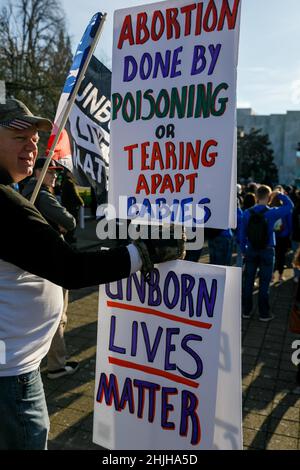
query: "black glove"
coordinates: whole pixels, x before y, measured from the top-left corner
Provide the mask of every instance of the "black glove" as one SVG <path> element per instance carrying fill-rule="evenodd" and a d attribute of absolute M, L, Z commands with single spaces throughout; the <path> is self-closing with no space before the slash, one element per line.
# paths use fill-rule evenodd
<path fill-rule="evenodd" d="M 184 259 L 185 255 L 185 246 L 186 236 L 184 232 L 184 228 L 178 227 L 175 234 L 174 225 L 166 225 L 162 226 L 160 225 L 156 227 L 151 226 L 151 239 L 140 238 L 133 241 L 134 244 L 138 250 L 142 261 L 142 267 L 141 271 L 147 280 L 151 272 L 154 268 L 154 264 L 179 259 Z M 180 233 L 181 238 L 178 237 Z"/>

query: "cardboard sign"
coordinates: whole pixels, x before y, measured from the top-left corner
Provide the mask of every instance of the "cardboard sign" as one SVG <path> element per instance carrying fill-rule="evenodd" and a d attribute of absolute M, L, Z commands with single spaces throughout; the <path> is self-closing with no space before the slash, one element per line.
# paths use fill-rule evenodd
<path fill-rule="evenodd" d="M 231 422 L 231 415 L 236 415 L 231 429 L 236 427 L 235 438 L 236 448 L 240 431 L 237 425 L 240 415 L 240 407 L 236 412 L 231 409 L 224 413 L 216 408 L 218 382 L 220 337 L 224 304 L 226 268 L 179 261 L 161 264 L 153 273 L 151 283 L 147 284 L 138 272 L 129 278 L 100 288 L 97 358 L 95 392 L 94 431 L 93 442 L 110 449 L 211 449 L 218 445 L 215 440 L 216 424 Z M 225 393 L 238 398 L 240 390 L 236 388 L 233 394 L 229 386 L 225 392 L 222 388 L 221 404 Z M 240 378 L 238 367 L 228 373 L 234 373 Z M 224 443 L 224 448 L 230 448 L 232 440 Z M 233 360 L 226 350 L 226 357 L 232 365 Z M 237 299 L 236 309 L 232 308 L 230 313 L 239 312 Z M 239 342 L 235 352 L 240 354 Z M 240 382 L 236 379 L 235 386 Z"/>
<path fill-rule="evenodd" d="M 195 2 L 184 0 L 173 0 L 116 11 L 114 19 L 114 38 L 112 72 L 111 166 L 110 175 L 109 202 L 113 204 L 121 218 L 150 217 L 155 220 L 226 229 L 235 225 L 235 176 L 236 76 L 241 0 L 206 0 Z"/>
<path fill-rule="evenodd" d="M 242 372 L 241 359 L 242 355 L 241 346 L 241 297 L 242 269 L 234 267 L 226 267 L 226 278 L 222 319 L 219 362 L 216 407 L 214 439 L 213 449 L 220 450 L 243 450 L 242 422 Z"/>

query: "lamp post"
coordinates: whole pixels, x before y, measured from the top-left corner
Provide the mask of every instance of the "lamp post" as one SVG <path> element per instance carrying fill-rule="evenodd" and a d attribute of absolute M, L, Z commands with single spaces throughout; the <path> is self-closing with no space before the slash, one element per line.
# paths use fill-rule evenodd
<path fill-rule="evenodd" d="M 243 149 L 244 142 L 243 140 L 245 135 L 244 131 L 242 127 L 238 127 L 237 130 L 237 175 L 238 181 L 240 181 L 242 172 L 243 159 L 244 155 L 244 147 Z"/>

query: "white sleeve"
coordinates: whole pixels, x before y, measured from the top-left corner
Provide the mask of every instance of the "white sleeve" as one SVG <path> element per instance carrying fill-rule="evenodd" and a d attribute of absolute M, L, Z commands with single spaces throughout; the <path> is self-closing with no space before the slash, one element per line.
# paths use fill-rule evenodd
<path fill-rule="evenodd" d="M 142 268 L 142 260 L 141 258 L 138 250 L 134 244 L 129 244 L 131 245 L 126 246 L 130 256 L 131 265 L 131 269 L 130 274 L 132 274 L 138 271 Z"/>

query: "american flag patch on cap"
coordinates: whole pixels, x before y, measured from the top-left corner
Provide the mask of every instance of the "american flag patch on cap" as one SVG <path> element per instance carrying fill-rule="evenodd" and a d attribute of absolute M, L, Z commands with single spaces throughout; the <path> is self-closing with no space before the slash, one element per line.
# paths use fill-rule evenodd
<path fill-rule="evenodd" d="M 20 119 L 13 119 L 15 120 L 0 122 L 0 127 L 4 127 L 10 129 L 14 129 L 21 130 L 26 129 L 30 127 L 32 127 L 33 124 L 30 122 Z"/>

